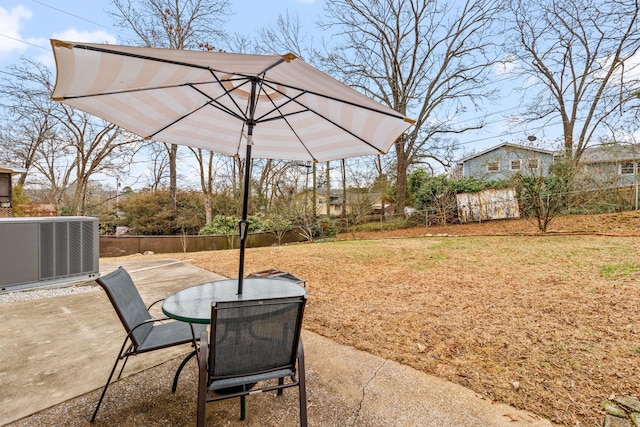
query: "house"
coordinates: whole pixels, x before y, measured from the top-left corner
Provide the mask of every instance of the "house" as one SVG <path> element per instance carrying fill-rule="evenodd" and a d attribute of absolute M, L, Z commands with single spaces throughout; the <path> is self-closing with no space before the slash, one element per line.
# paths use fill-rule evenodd
<path fill-rule="evenodd" d="M 623 187 L 637 185 L 640 171 L 640 145 L 605 144 L 586 148 L 582 155 L 578 172 L 577 177 L 579 179 L 588 186 L 592 186 L 596 188 L 609 187 Z"/>
<path fill-rule="evenodd" d="M 26 172 L 26 170 L 19 168 L 14 168 L 10 166 L 0 165 L 0 217 L 8 218 L 13 216 L 12 211 L 12 175 L 20 174 Z"/>
<path fill-rule="evenodd" d="M 384 197 L 377 193 L 371 193 L 357 189 L 347 189 L 347 194 L 346 205 L 343 201 L 344 193 L 342 189 L 331 189 L 328 196 L 325 188 L 316 190 L 315 208 L 317 216 L 323 216 L 327 215 L 327 204 L 329 209 L 329 216 L 343 216 L 343 205 L 345 205 L 347 215 L 357 215 L 377 213 L 381 214 L 384 206 L 384 212 L 393 212 L 393 207 L 392 202 L 388 197 Z M 308 210 L 311 211 L 313 204 L 313 189 L 308 189 L 300 192 L 295 196 L 296 202 L 299 207 L 306 205 Z"/>
<path fill-rule="evenodd" d="M 394 209 L 393 201 L 389 196 L 384 196 L 378 193 L 372 193 L 368 195 L 372 203 L 372 213 L 376 215 L 389 214 L 394 214 Z"/>
<path fill-rule="evenodd" d="M 465 178 L 473 178 L 485 181 L 508 179 L 519 172 L 526 175 L 546 175 L 555 157 L 555 152 L 538 148 L 508 143 L 506 142 L 460 160 L 457 165 L 458 173 Z"/>

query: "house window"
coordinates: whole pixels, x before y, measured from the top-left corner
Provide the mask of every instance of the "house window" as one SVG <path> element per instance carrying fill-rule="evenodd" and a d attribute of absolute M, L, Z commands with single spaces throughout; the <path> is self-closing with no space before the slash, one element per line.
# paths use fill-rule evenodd
<path fill-rule="evenodd" d="M 487 162 L 487 171 L 490 172 L 498 172 L 499 170 L 499 162 L 497 161 L 491 161 Z"/>
<path fill-rule="evenodd" d="M 510 169 L 513 171 L 519 171 L 521 168 L 521 162 L 518 158 L 518 160 L 511 160 L 510 163 Z"/>
<path fill-rule="evenodd" d="M 533 170 L 538 169 L 539 167 L 539 159 L 535 158 L 533 159 L 528 159 L 527 165 L 528 169 Z"/>
<path fill-rule="evenodd" d="M 318 198 L 318 202 L 319 204 L 323 204 L 324 203 L 323 198 L 319 197 L 321 198 Z"/>
<path fill-rule="evenodd" d="M 10 203 L 11 187 L 11 175 L 8 173 L 0 173 L 0 203 Z"/>
<path fill-rule="evenodd" d="M 635 167 L 634 162 L 629 161 L 625 161 L 620 163 L 620 174 L 625 175 L 630 175 L 634 174 L 635 170 L 634 165 Z"/>

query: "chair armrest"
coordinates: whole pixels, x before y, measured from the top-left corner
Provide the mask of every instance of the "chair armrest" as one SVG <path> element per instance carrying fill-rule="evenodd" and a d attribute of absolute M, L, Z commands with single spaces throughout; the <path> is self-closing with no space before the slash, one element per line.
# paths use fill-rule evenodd
<path fill-rule="evenodd" d="M 153 306 L 159 302 L 165 301 L 164 300 L 164 298 L 160 298 L 162 299 L 159 299 L 150 304 L 147 308 L 147 310 L 150 310 Z"/>
<path fill-rule="evenodd" d="M 165 317 L 161 318 L 152 318 L 144 321 L 136 325 L 136 326 L 132 328 L 130 332 L 128 333 L 126 338 L 130 338 L 134 331 L 138 328 L 146 324 L 151 323 L 159 322 L 168 320 L 172 320 L 168 317 Z"/>

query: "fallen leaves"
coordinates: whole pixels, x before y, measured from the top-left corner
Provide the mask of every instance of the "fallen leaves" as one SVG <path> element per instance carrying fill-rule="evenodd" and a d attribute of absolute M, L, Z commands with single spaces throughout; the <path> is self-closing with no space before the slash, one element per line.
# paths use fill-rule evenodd
<path fill-rule="evenodd" d="M 640 339 L 636 316 L 640 307 L 640 271 L 626 268 L 623 274 L 601 275 L 602 265 L 640 265 L 640 240 L 635 237 L 574 235 L 529 236 L 522 233 L 536 234 L 535 227 L 523 221 L 502 221 L 498 222 L 445 227 L 447 234 L 467 237 L 443 237 L 384 239 L 373 233 L 349 233 L 349 237 L 378 239 L 247 249 L 245 272 L 277 268 L 308 280 L 309 304 L 305 313 L 305 327 L 337 341 L 469 387 L 480 394 L 530 411 L 564 425 L 600 425 L 602 418 L 599 402 L 608 395 L 640 395 Z M 587 229 L 632 235 L 640 230 L 640 212 L 607 215 L 555 218 L 551 230 L 580 231 Z M 232 278 L 237 271 L 237 250 L 180 254 L 171 254 L 174 258 L 191 259 L 193 264 Z M 407 237 L 426 234 L 424 226 L 419 229 L 391 231 L 384 236 Z"/>

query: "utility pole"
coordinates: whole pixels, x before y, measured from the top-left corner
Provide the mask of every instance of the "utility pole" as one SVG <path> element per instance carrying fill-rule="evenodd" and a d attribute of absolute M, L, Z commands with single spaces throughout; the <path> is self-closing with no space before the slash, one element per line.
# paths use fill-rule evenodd
<path fill-rule="evenodd" d="M 345 159 L 341 159 L 342 173 L 342 179 L 343 195 L 342 210 L 342 214 L 343 218 L 346 218 L 347 214 L 347 209 L 346 211 L 347 203 L 346 178 L 346 168 Z"/>
<path fill-rule="evenodd" d="M 327 217 L 330 217 L 330 202 L 331 198 L 330 193 L 330 163 L 331 162 L 327 161 L 326 168 L 326 178 L 327 186 L 326 184 L 327 189 L 326 202 L 326 213 Z"/>
<path fill-rule="evenodd" d="M 312 168 L 313 177 L 312 175 L 312 179 L 313 183 L 312 196 L 312 210 L 314 222 L 317 217 L 317 183 L 317 176 L 316 163 L 314 160 Z"/>

